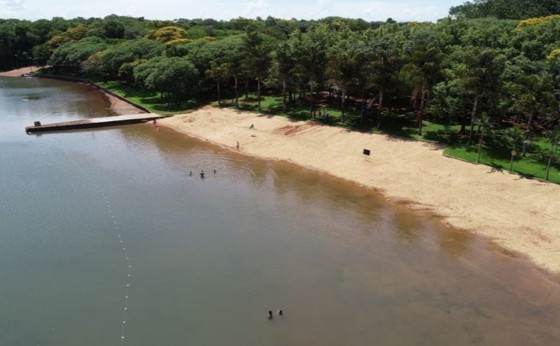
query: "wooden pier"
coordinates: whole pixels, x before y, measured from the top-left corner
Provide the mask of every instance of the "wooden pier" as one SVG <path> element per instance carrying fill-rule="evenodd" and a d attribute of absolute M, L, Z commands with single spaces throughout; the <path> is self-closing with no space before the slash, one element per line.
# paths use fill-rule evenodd
<path fill-rule="evenodd" d="M 94 118 L 85 119 L 63 122 L 56 123 L 42 124 L 36 120 L 34 126 L 29 126 L 25 128 L 27 133 L 33 133 L 51 131 L 60 131 L 80 129 L 104 127 L 127 124 L 140 123 L 163 118 L 163 116 L 153 113 L 138 113 L 140 114 L 135 114 Z"/>

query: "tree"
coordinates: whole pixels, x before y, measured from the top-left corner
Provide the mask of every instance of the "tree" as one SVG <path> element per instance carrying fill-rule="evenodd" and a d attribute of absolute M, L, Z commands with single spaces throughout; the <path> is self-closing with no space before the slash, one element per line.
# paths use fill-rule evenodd
<path fill-rule="evenodd" d="M 104 73 L 113 78 L 120 77 L 127 79 L 131 76 L 123 75 L 119 75 L 119 70 L 124 63 L 129 63 L 139 59 L 149 59 L 161 55 L 165 50 L 165 45 L 159 42 L 147 39 L 135 39 L 121 42 L 107 49 L 102 56 L 102 65 Z"/>
<path fill-rule="evenodd" d="M 512 61 L 506 72 L 508 80 L 508 90 L 512 100 L 511 111 L 525 117 L 527 129 L 525 140 L 528 141 L 536 133 L 537 124 L 541 123 L 543 119 L 547 119 L 549 114 L 556 114 L 558 107 L 558 102 L 556 98 L 553 76 L 550 74 L 549 69 L 544 63 L 531 61 L 521 55 Z M 523 156 L 526 150 L 524 145 Z"/>
<path fill-rule="evenodd" d="M 291 45 L 287 42 L 282 42 L 276 49 L 274 57 L 274 71 L 279 77 L 282 81 L 282 104 L 283 112 L 287 112 L 287 90 L 289 81 L 292 76 L 295 66 L 295 62 L 294 53 Z"/>
<path fill-rule="evenodd" d="M 243 57 L 243 39 L 239 36 L 232 36 L 213 43 L 218 46 L 218 42 L 223 54 L 223 63 L 227 65 L 228 74 L 233 78 L 234 84 L 234 94 L 236 107 L 239 108 L 239 94 L 238 90 L 239 80 L 243 75 L 244 69 L 242 65 Z"/>
<path fill-rule="evenodd" d="M 78 26 L 72 27 L 65 31 L 59 34 L 54 35 L 48 42 L 49 46 L 53 50 L 66 43 L 74 42 L 82 39 L 86 37 L 88 29 L 86 24 L 80 24 Z"/>
<path fill-rule="evenodd" d="M 520 127 L 516 125 L 506 130 L 504 138 L 508 146 L 511 150 L 510 154 L 511 154 L 510 164 L 509 168 L 509 172 L 512 172 L 513 168 L 513 164 L 515 156 L 518 155 L 518 150 L 523 140 L 524 134 Z"/>
<path fill-rule="evenodd" d="M 155 30 L 150 31 L 145 37 L 149 39 L 155 40 L 162 43 L 169 43 L 173 41 L 176 41 L 185 37 L 186 37 L 186 31 L 184 28 L 176 26 L 165 26 Z"/>
<path fill-rule="evenodd" d="M 457 67 L 459 76 L 461 79 L 465 95 L 472 97 L 472 107 L 470 113 L 470 122 L 469 143 L 473 140 L 474 126 L 477 121 L 477 113 L 480 107 L 481 98 L 495 103 L 500 89 L 500 78 L 505 66 L 506 57 L 502 55 L 498 55 L 494 50 L 489 48 L 481 49 L 477 47 L 467 47 L 456 52 L 456 57 L 462 62 Z"/>
<path fill-rule="evenodd" d="M 244 65 L 250 76 L 254 78 L 257 82 L 257 94 L 258 110 L 261 111 L 261 84 L 269 68 L 271 62 L 270 49 L 262 36 L 255 31 L 249 31 L 244 38 L 242 51 L 244 56 Z"/>
<path fill-rule="evenodd" d="M 313 115 L 314 103 L 314 95 L 315 87 L 322 83 L 325 74 L 327 61 L 327 48 L 330 42 L 329 37 L 330 35 L 325 24 L 319 24 L 308 31 L 304 33 L 297 31 L 293 33 L 290 39 L 294 49 L 296 61 L 295 73 L 300 77 L 301 81 L 305 83 L 309 87 L 310 95 L 310 115 Z"/>
<path fill-rule="evenodd" d="M 106 38 L 119 39 L 125 38 L 124 37 L 125 31 L 125 27 L 120 21 L 112 19 L 108 20 L 103 23 L 103 33 Z"/>
<path fill-rule="evenodd" d="M 68 68 L 75 72 L 81 72 L 81 65 L 92 55 L 107 48 L 107 44 L 101 39 L 97 37 L 87 37 L 75 42 L 69 42 L 62 45 L 55 49 L 48 62 L 49 64 L 54 66 Z"/>
<path fill-rule="evenodd" d="M 412 87 L 412 96 L 413 108 L 415 112 L 418 129 L 418 134 L 422 136 L 423 117 L 426 106 L 428 104 L 431 91 L 433 87 L 440 78 L 441 74 L 441 65 L 445 56 L 437 44 L 437 40 L 432 33 L 425 30 L 421 30 L 416 33 L 408 44 L 405 50 L 409 55 L 409 61 L 403 68 Z"/>
<path fill-rule="evenodd" d="M 545 177 L 545 180 L 549 180 L 550 169 L 552 164 L 553 160 L 557 159 L 557 155 L 560 144 L 560 125 L 556 125 L 553 129 L 546 134 L 548 138 L 550 145 L 549 157 L 548 158 Z"/>
<path fill-rule="evenodd" d="M 199 72 L 192 63 L 187 58 L 177 57 L 165 57 L 161 56 L 149 60 L 140 64 L 134 68 L 134 76 L 136 80 L 144 85 L 147 89 L 157 91 L 162 93 L 162 97 L 167 94 L 172 101 L 177 104 L 184 99 L 195 95 L 200 81 Z"/>
<path fill-rule="evenodd" d="M 551 14 L 555 14 L 560 12 L 560 4 L 556 1 L 544 0 L 475 0 L 472 2 L 468 1 L 461 5 L 452 7 L 449 12 L 450 15 L 458 18 L 469 19 L 484 17 L 492 17 L 500 19 L 520 19 L 544 16 Z"/>
<path fill-rule="evenodd" d="M 221 105 L 221 83 L 228 80 L 231 76 L 231 69 L 229 63 L 223 63 L 219 65 L 215 62 L 212 62 L 210 69 L 206 70 L 205 73 L 206 78 L 211 79 L 216 81 L 217 87 L 217 91 L 218 105 L 222 106 Z"/>
<path fill-rule="evenodd" d="M 398 78 L 398 74 L 401 67 L 401 63 L 397 49 L 389 40 L 377 38 L 373 38 L 368 43 L 368 47 L 371 51 L 371 59 L 365 70 L 366 75 L 369 80 L 372 87 L 377 90 L 377 100 L 378 104 L 377 109 L 377 128 L 380 129 L 384 103 L 384 96 L 386 91 L 396 84 Z"/>
<path fill-rule="evenodd" d="M 349 91 L 361 84 L 364 89 L 366 88 L 365 83 L 360 83 L 360 81 L 365 79 L 360 77 L 367 75 L 363 71 L 369 59 L 366 44 L 356 35 L 352 35 L 345 31 L 337 40 L 338 42 L 329 49 L 327 53 L 328 61 L 327 70 L 327 74 L 331 77 L 330 81 L 337 87 L 341 94 L 341 107 L 342 111 L 341 118 L 341 122 L 344 119 L 345 107 L 347 96 Z"/>
<path fill-rule="evenodd" d="M 479 120 L 478 119 L 480 129 L 479 133 L 478 148 L 476 164 L 480 163 L 481 153 L 485 135 L 486 135 L 490 134 L 492 129 L 492 125 L 490 117 L 487 113 L 482 113 L 482 114 Z"/>

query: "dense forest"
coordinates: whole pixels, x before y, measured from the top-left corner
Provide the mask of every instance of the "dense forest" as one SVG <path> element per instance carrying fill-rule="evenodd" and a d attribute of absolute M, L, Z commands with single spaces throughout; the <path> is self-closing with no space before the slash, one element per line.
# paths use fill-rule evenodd
<path fill-rule="evenodd" d="M 512 168 L 514 162 L 531 151 L 538 153 L 538 161 L 546 165 L 546 180 L 556 163 L 559 135 L 560 63 L 560 4 L 551 0 L 476 0 L 450 9 L 449 16 L 434 22 L 396 22 L 390 18 L 383 22 L 367 22 L 363 20 L 332 17 L 316 20 L 265 18 L 220 21 L 209 19 L 184 19 L 161 21 L 111 15 L 104 18 L 84 18 L 29 21 L 12 19 L 0 19 L 0 70 L 32 65 L 49 66 L 54 73 L 92 77 L 105 82 L 112 81 L 155 93 L 169 107 L 179 109 L 190 101 L 213 98 L 220 104 L 226 99 L 228 105 L 237 107 L 252 94 L 256 101 L 255 109 L 262 110 L 262 95 L 276 95 L 279 101 L 278 109 L 286 114 L 292 109 L 304 109 L 309 117 L 323 116 L 322 109 L 337 109 L 328 120 L 351 127 L 389 130 L 398 119 L 405 118 L 412 123 L 418 135 L 422 135 L 426 122 L 443 124 L 444 128 L 434 133 L 434 138 L 451 144 L 462 143 L 478 150 L 476 161 L 480 161 L 482 150 L 506 157 Z"/>

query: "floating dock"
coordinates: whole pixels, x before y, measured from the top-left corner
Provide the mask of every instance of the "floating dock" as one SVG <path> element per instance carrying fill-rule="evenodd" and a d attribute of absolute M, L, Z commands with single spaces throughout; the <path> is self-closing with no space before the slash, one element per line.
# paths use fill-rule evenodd
<path fill-rule="evenodd" d="M 85 119 L 63 122 L 46 124 L 42 124 L 38 121 L 35 122 L 34 126 L 29 126 L 25 128 L 27 133 L 33 133 L 51 131 L 60 131 L 91 128 L 104 127 L 127 124 L 141 123 L 149 121 L 153 121 L 164 117 L 154 113 L 138 113 L 140 114 L 135 114 L 94 118 Z"/>

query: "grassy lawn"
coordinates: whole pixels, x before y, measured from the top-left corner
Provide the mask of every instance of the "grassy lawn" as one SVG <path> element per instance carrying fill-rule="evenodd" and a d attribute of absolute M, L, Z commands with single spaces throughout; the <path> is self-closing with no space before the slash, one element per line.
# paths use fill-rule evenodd
<path fill-rule="evenodd" d="M 125 84 L 119 82 L 113 81 L 104 82 L 100 81 L 95 81 L 96 84 L 121 96 L 136 104 L 148 109 L 152 112 L 167 116 L 184 113 L 197 107 L 200 106 L 199 102 L 191 100 L 186 102 L 178 103 L 180 104 L 169 103 L 161 98 L 159 93 L 151 92 Z"/>
<path fill-rule="evenodd" d="M 526 178 L 533 178 L 545 180 L 547 158 L 541 153 L 530 152 L 524 157 L 517 155 L 514 159 L 512 171 Z M 453 146 L 447 147 L 443 152 L 447 156 L 463 160 L 469 162 L 475 163 L 477 158 L 478 146 Z M 509 171 L 510 163 L 510 158 L 503 155 L 500 156 L 492 155 L 487 148 L 482 150 L 480 164 L 489 166 L 496 170 L 502 171 Z M 550 166 L 549 181 L 560 185 L 560 173 L 559 164 Z"/>
<path fill-rule="evenodd" d="M 312 117 L 310 113 L 310 104 L 307 102 L 295 102 L 288 104 L 288 108 L 286 112 L 283 111 L 282 102 L 282 96 L 272 95 L 261 95 L 261 113 L 268 115 L 277 115 L 284 116 L 293 120 L 315 120 L 327 124 L 348 127 L 359 120 L 359 114 L 351 110 L 346 111 L 344 117 L 342 117 L 342 112 L 339 108 L 327 105 L 314 106 L 314 116 Z M 258 112 L 258 105 L 256 93 L 249 93 L 247 100 L 244 95 L 239 98 L 239 109 L 247 111 Z M 228 99 L 221 104 L 234 107 L 234 100 Z M 325 117 L 320 117 L 320 114 L 328 114 L 328 119 Z M 212 103 L 217 106 L 217 102 Z"/>

